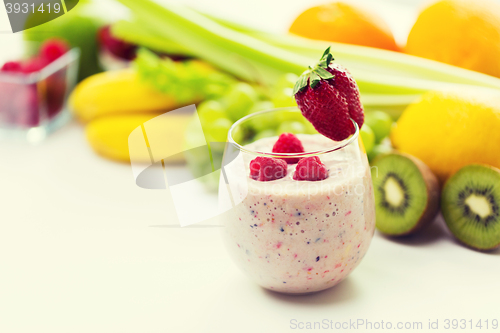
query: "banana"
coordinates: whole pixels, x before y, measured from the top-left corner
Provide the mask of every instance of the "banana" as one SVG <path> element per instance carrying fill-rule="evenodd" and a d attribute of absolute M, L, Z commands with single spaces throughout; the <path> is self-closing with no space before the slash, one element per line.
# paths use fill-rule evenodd
<path fill-rule="evenodd" d="M 86 125 L 86 137 L 92 148 L 97 154 L 112 160 L 126 162 L 130 162 L 129 147 L 129 136 L 131 132 L 145 123 L 158 116 L 158 114 L 132 114 L 128 115 L 116 115 L 97 118 Z M 156 146 L 147 149 L 146 145 L 140 146 L 134 148 L 134 162 L 151 163 L 150 151 L 155 161 L 169 157 L 161 155 L 166 151 L 171 151 L 182 152 L 184 143 L 183 140 L 185 131 L 189 121 L 192 117 L 187 114 L 185 115 L 170 115 L 167 117 L 159 117 L 155 120 L 153 126 L 149 126 L 154 133 L 148 133 L 146 127 L 144 141 L 149 145 L 154 137 L 161 138 Z M 183 154 L 179 154 L 172 158 L 167 159 L 169 163 L 184 162 Z M 150 140 L 146 137 L 150 135 Z"/>
<path fill-rule="evenodd" d="M 92 75 L 76 86 L 69 99 L 69 108 L 73 113 L 81 122 L 85 123 L 102 116 L 151 113 L 161 113 L 175 109 L 184 105 L 179 104 L 174 97 L 164 93 L 158 92 L 142 81 L 137 73 L 134 69 L 121 69 Z"/>

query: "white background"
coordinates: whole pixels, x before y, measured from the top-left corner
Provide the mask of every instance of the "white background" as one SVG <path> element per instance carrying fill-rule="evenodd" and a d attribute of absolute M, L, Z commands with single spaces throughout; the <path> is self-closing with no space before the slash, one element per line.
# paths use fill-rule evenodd
<path fill-rule="evenodd" d="M 421 321 L 426 332 L 429 320 L 439 320 L 439 329 L 432 332 L 444 332 L 444 319 L 487 320 L 500 319 L 500 260 L 500 252 L 480 253 L 465 248 L 454 241 L 440 220 L 420 235 L 402 240 L 390 240 L 376 233 L 369 251 L 363 261 L 347 280 L 330 290 L 309 296 L 286 296 L 264 291 L 243 276 L 228 259 L 219 237 L 220 229 L 204 227 L 178 228 L 168 191 L 143 190 L 135 186 L 129 165 L 110 162 L 94 155 L 85 141 L 83 128 L 75 123 L 60 130 L 38 147 L 9 141 L 0 141 L 0 332 L 289 332 L 292 318 L 302 322 L 327 320 L 342 321 L 362 319 L 374 322 L 392 322 Z M 316 2 L 308 1 L 223 0 L 198 2 L 191 0 L 186 2 L 220 15 L 274 31 L 283 31 L 298 12 Z M 416 15 L 414 1 L 363 1 L 385 17 L 395 30 L 399 41 L 403 41 Z M 21 52 L 18 35 L 0 34 L 0 59 Z M 494 332 L 485 328 L 461 331 Z M 175 167 L 178 172 L 186 172 L 182 167 Z M 357 331 L 366 332 L 361 326 Z"/>

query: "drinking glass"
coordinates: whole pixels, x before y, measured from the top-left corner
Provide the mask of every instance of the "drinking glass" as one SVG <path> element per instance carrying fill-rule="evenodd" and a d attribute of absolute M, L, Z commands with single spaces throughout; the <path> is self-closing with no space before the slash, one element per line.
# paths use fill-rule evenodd
<path fill-rule="evenodd" d="M 348 276 L 358 265 L 366 253 L 374 233 L 375 221 L 374 196 L 369 165 L 358 131 L 358 127 L 354 121 L 355 133 L 341 142 L 331 140 L 314 131 L 310 125 L 306 134 L 297 134 L 305 149 L 305 153 L 273 153 L 272 148 L 278 137 L 280 128 L 284 129 L 283 122 L 299 122 L 307 124 L 297 108 L 283 108 L 251 114 L 237 121 L 229 131 L 219 191 L 220 202 L 230 203 L 230 208 L 221 217 L 223 225 L 223 237 L 229 254 L 238 267 L 255 282 L 266 289 L 284 293 L 297 294 L 315 292 L 332 287 Z M 292 178 L 298 164 L 288 164 L 286 177 L 266 182 L 250 179 L 250 162 L 258 156 L 263 157 L 296 159 L 317 156 L 328 169 L 328 178 L 320 181 L 299 181 Z M 255 127 L 265 125 L 269 134 L 277 135 L 252 142 L 249 136 Z"/>

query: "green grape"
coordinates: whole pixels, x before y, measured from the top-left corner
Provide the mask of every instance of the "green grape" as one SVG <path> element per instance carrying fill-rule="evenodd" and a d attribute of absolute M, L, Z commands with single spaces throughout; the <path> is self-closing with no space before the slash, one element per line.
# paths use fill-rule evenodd
<path fill-rule="evenodd" d="M 251 129 L 252 129 L 256 132 L 260 132 L 267 129 L 277 127 L 277 122 L 274 113 L 263 113 L 265 114 L 258 115 L 249 120 L 248 123 Z M 261 111 L 270 110 L 274 109 L 274 104 L 269 101 L 262 101 L 255 104 L 253 108 L 251 109 L 250 113 L 253 113 Z"/>
<path fill-rule="evenodd" d="M 245 130 L 242 126 L 238 126 L 233 130 L 232 135 L 233 139 L 236 143 L 241 144 L 242 144 L 244 139 L 246 135 Z"/>
<path fill-rule="evenodd" d="M 206 130 L 208 132 L 207 136 L 207 140 L 210 142 L 226 142 L 227 136 L 229 130 L 232 125 L 232 123 L 229 119 L 225 118 L 219 118 L 210 124 Z"/>
<path fill-rule="evenodd" d="M 378 156 L 390 153 L 394 150 L 393 149 L 390 145 L 382 143 L 384 144 L 381 144 L 375 145 L 371 152 L 368 154 L 368 158 L 370 162 L 374 161 Z"/>
<path fill-rule="evenodd" d="M 249 113 L 250 114 L 262 111 L 271 110 L 275 108 L 275 105 L 270 101 L 260 101 L 256 103 L 255 104 L 251 109 Z"/>
<path fill-rule="evenodd" d="M 276 85 L 272 94 L 272 100 L 276 107 L 289 107 L 297 105 L 295 99 L 293 95 L 293 88 L 298 79 L 298 76 L 292 73 L 288 73 L 281 77 L 278 81 Z"/>
<path fill-rule="evenodd" d="M 282 111 L 275 112 L 275 115 L 274 115 L 276 123 L 280 124 L 287 121 L 293 121 L 304 122 L 305 119 L 307 121 L 299 111 L 286 111 L 284 110 Z"/>
<path fill-rule="evenodd" d="M 359 133 L 361 137 L 364 146 L 367 154 L 371 152 L 374 147 L 375 143 L 375 136 L 373 131 L 367 124 L 363 124 L 363 125 Z"/>
<path fill-rule="evenodd" d="M 258 99 L 258 95 L 254 88 L 250 85 L 246 83 L 239 82 L 230 90 L 229 94 L 225 97 L 224 102 L 226 110 L 226 116 L 233 121 L 237 121 L 239 119 L 247 115 Z"/>
<path fill-rule="evenodd" d="M 286 107 L 290 107 L 297 106 L 297 104 L 293 95 L 293 88 L 280 88 L 274 92 L 271 99 L 277 108 Z"/>
<path fill-rule="evenodd" d="M 383 139 L 389 135 L 392 127 L 393 121 L 391 117 L 387 113 L 380 111 L 372 111 L 365 114 L 365 122 L 373 131 L 375 135 L 376 143 L 380 143 Z"/>
<path fill-rule="evenodd" d="M 277 90 L 283 88 L 293 88 L 298 80 L 299 78 L 296 74 L 292 73 L 288 73 L 284 75 L 277 81 L 276 86 L 276 88 Z"/>
<path fill-rule="evenodd" d="M 301 134 L 306 132 L 306 128 L 304 124 L 302 122 L 296 121 L 286 121 L 288 122 L 283 122 L 279 127 L 277 132 L 280 134 L 282 133 L 286 133 Z"/>
<path fill-rule="evenodd" d="M 201 103 L 197 108 L 197 110 L 202 126 L 207 126 L 218 119 L 225 117 L 225 113 L 224 109 L 222 105 L 219 101 L 213 100 L 208 100 Z"/>
<path fill-rule="evenodd" d="M 302 122 L 302 123 L 305 127 L 305 134 L 318 134 L 318 132 L 314 127 L 308 120 L 304 118 Z"/>
<path fill-rule="evenodd" d="M 263 138 L 272 137 L 277 136 L 277 135 L 276 131 L 268 129 L 258 133 L 259 134 L 255 135 L 254 140 L 255 141 L 259 140 Z"/>

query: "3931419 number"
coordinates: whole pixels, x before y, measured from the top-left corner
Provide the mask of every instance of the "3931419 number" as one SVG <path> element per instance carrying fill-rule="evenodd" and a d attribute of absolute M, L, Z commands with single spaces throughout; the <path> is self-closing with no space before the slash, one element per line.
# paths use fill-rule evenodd
<path fill-rule="evenodd" d="M 471 320 L 461 319 L 444 319 L 444 329 L 449 330 L 449 329 L 453 330 L 462 329 L 460 330 L 466 329 L 470 330 L 475 329 L 484 329 L 486 330 L 491 329 L 495 330 L 499 328 L 499 322 L 497 319 L 489 320 L 477 320 L 477 321 L 470 319 Z"/>
<path fill-rule="evenodd" d="M 38 4 L 32 3 L 5 3 L 7 14 L 16 13 L 14 14 L 22 13 L 24 14 L 33 13 L 33 14 L 38 12 L 41 13 L 47 12 L 48 13 L 60 13 L 61 9 L 61 4 L 57 3 L 51 4 L 53 3 L 42 3 Z"/>

